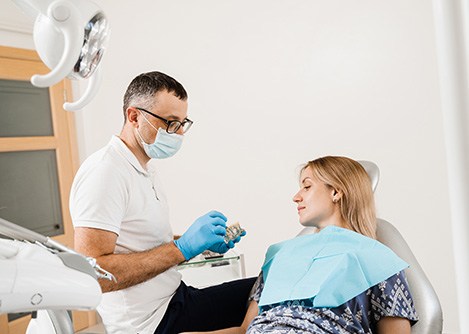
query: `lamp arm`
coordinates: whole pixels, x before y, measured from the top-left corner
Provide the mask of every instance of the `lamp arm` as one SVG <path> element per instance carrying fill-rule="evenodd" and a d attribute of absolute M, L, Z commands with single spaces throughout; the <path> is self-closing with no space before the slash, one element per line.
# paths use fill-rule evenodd
<path fill-rule="evenodd" d="M 48 15 L 49 19 L 53 20 L 57 28 L 60 29 L 64 36 L 64 52 L 58 63 L 52 71 L 44 75 L 33 75 L 31 79 L 32 84 L 38 87 L 49 87 L 59 82 L 70 73 L 70 69 L 73 68 L 80 54 L 82 45 L 72 42 L 78 40 L 83 40 L 84 36 L 84 32 L 79 22 L 80 13 L 70 1 L 60 0 L 52 3 L 48 8 Z"/>
<path fill-rule="evenodd" d="M 63 106 L 65 110 L 70 111 L 76 111 L 82 109 L 86 105 L 93 99 L 97 92 L 102 80 L 102 75 L 100 66 L 98 67 L 90 78 L 86 89 L 81 98 L 74 102 L 66 102 Z"/>

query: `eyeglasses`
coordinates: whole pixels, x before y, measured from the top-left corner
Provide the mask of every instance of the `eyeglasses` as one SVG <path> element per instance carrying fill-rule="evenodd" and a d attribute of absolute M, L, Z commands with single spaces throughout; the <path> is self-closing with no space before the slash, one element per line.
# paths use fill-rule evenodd
<path fill-rule="evenodd" d="M 145 109 L 137 107 L 134 107 L 137 109 L 144 112 L 149 114 L 165 123 L 167 127 L 166 130 L 170 134 L 178 132 L 182 127 L 182 133 L 186 133 L 192 125 L 193 123 L 194 122 L 187 118 L 182 121 L 183 122 L 176 120 L 168 120 L 157 115 Z"/>

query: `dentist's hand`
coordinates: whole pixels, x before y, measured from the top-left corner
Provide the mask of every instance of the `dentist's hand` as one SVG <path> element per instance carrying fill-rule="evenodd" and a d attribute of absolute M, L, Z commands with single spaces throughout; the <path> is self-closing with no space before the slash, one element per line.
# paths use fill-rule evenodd
<path fill-rule="evenodd" d="M 221 213 L 217 211 L 212 211 L 198 218 L 180 238 L 174 241 L 175 244 L 184 256 L 186 260 L 188 260 L 201 253 L 205 250 L 224 242 L 224 238 L 226 231 L 226 224 L 227 218 Z"/>
<path fill-rule="evenodd" d="M 224 239 L 222 242 L 215 244 L 211 247 L 210 246 L 209 250 L 218 253 L 222 253 L 220 254 L 226 253 L 229 249 L 234 248 L 235 244 L 239 242 L 242 239 L 240 238 L 246 235 L 246 231 L 243 231 L 242 234 L 233 240 L 231 240 L 227 243 L 224 242 Z"/>

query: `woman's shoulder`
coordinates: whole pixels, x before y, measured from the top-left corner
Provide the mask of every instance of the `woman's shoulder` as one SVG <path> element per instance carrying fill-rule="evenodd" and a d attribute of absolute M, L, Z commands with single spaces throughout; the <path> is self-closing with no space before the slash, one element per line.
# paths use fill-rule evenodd
<path fill-rule="evenodd" d="M 412 324 L 418 321 L 418 317 L 404 270 L 402 270 L 383 281 L 370 288 L 367 292 L 370 302 L 372 312 L 376 321 L 378 321 L 383 317 L 389 316 L 394 317 L 401 317 L 409 319 Z"/>

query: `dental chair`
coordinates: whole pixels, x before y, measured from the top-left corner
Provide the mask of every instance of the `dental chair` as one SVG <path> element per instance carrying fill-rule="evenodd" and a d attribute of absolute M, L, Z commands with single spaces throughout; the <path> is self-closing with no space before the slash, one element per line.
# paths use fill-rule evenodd
<path fill-rule="evenodd" d="M 442 334 L 443 319 L 441 306 L 438 298 L 431 284 L 405 240 L 396 228 L 390 223 L 382 219 L 377 218 L 377 239 L 390 248 L 411 266 L 405 270 L 409 285 L 417 312 L 420 320 L 410 329 L 412 334 Z M 358 161 L 366 170 L 371 180 L 373 192 L 375 190 L 379 180 L 379 169 L 377 165 L 368 161 Z M 312 227 L 306 227 L 298 234 L 301 235 L 315 233 L 316 228 Z"/>

